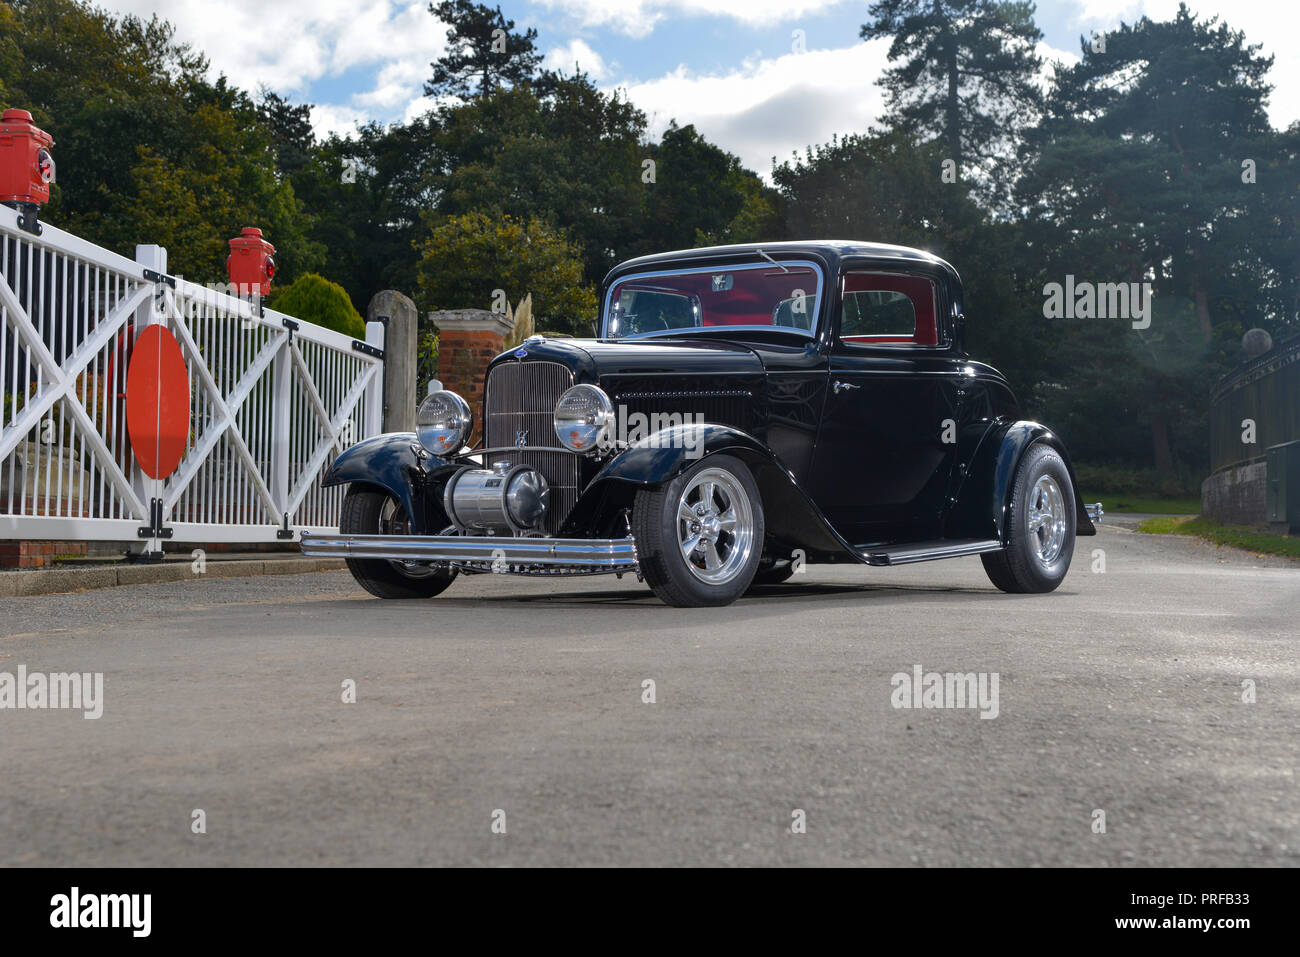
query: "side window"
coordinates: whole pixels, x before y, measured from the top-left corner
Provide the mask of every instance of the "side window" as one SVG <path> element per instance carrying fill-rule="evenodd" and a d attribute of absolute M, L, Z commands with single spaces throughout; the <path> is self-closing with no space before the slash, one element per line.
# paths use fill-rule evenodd
<path fill-rule="evenodd" d="M 883 335 L 913 337 L 916 326 L 916 311 L 911 299 L 903 293 L 890 290 L 863 290 L 845 294 L 844 311 L 841 329 L 844 336 Z"/>
<path fill-rule="evenodd" d="M 854 272 L 845 275 L 840 334 L 841 340 L 850 345 L 901 344 L 936 345 L 938 341 L 936 318 L 936 300 L 934 284 L 929 278 L 879 273 Z"/>

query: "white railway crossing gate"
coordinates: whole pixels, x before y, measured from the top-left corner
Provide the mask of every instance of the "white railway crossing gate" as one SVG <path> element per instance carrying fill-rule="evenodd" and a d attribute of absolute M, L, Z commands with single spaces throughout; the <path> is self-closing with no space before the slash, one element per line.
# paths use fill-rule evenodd
<path fill-rule="evenodd" d="M 160 552 L 163 541 L 226 543 L 291 540 L 304 531 L 336 531 L 343 490 L 321 488 L 321 476 L 342 449 L 382 430 L 383 325 L 370 322 L 364 342 L 167 274 L 165 249 L 140 245 L 133 261 L 43 223 L 40 236 L 21 229 L 15 209 L 0 209 L 0 539 L 120 541 L 135 551 Z"/>

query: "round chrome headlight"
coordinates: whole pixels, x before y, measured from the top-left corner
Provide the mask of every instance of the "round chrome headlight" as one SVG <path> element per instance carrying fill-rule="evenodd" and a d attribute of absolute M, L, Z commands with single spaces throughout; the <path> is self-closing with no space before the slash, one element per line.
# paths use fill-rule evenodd
<path fill-rule="evenodd" d="M 448 391 L 440 391 L 427 396 L 418 407 L 416 426 L 417 439 L 422 447 L 435 455 L 450 455 L 459 452 L 472 432 L 473 421 L 471 410 L 465 400 L 455 393 Z"/>
<path fill-rule="evenodd" d="M 596 450 L 609 438 L 614 422 L 614 410 L 611 400 L 603 390 L 591 384 L 578 384 L 566 391 L 558 401 L 554 415 L 554 425 L 557 436 L 561 444 L 574 452 L 589 453 Z"/>

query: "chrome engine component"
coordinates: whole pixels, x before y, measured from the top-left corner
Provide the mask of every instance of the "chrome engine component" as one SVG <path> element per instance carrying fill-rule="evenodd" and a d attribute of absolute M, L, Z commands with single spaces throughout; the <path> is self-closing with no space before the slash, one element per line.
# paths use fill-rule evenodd
<path fill-rule="evenodd" d="M 495 462 L 490 469 L 463 468 L 452 476 L 445 487 L 443 499 L 446 512 L 459 529 L 478 533 L 489 532 L 509 534 L 521 534 L 541 527 L 549 506 L 549 489 L 546 479 L 539 471 L 524 465 L 512 465 L 508 462 Z"/>

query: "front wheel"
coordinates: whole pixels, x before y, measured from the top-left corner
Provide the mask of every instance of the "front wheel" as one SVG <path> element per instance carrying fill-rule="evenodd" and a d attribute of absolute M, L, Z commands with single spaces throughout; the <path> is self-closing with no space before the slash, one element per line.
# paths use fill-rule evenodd
<path fill-rule="evenodd" d="M 429 598 L 438 595 L 449 586 L 456 576 L 455 569 L 435 569 L 426 564 L 379 559 L 364 559 L 347 557 L 346 563 L 355 580 L 370 593 L 380 598 L 393 599 Z M 340 514 L 340 534 L 398 535 L 411 534 L 410 523 L 403 506 L 387 492 L 373 487 L 353 485 L 349 487 Z"/>
<path fill-rule="evenodd" d="M 994 586 L 1007 593 L 1045 593 L 1056 589 L 1064 578 L 1071 564 L 1076 532 L 1076 507 L 1073 488 L 1064 460 L 1049 446 L 1037 443 L 1025 453 L 1016 474 L 1007 521 L 1008 544 L 1002 551 L 980 555 L 985 569 Z"/>
<path fill-rule="evenodd" d="M 664 486 L 637 491 L 631 518 L 643 575 L 658 597 L 667 604 L 680 607 L 727 606 L 747 590 L 760 562 L 764 537 L 764 518 L 758 489 L 748 468 L 736 458 L 720 454 L 707 457 Z"/>

